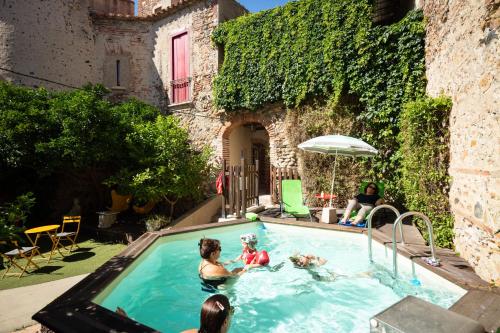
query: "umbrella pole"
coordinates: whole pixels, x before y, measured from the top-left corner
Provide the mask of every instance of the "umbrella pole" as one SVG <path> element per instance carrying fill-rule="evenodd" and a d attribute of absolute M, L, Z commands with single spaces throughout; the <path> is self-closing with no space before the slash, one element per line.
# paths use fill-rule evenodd
<path fill-rule="evenodd" d="M 337 149 L 335 152 L 334 166 L 332 180 L 330 195 L 330 200 L 329 205 L 330 209 L 332 207 L 333 195 L 333 191 L 335 179 L 336 169 Z"/>

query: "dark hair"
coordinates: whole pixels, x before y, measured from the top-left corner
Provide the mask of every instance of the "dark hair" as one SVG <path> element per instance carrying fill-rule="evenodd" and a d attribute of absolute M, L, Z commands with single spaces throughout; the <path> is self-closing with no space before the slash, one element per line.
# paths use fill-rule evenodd
<path fill-rule="evenodd" d="M 220 241 L 215 239 L 203 238 L 199 241 L 199 245 L 200 255 L 203 259 L 209 259 L 211 254 L 216 251 L 220 248 Z"/>
<path fill-rule="evenodd" d="M 378 194 L 379 190 L 378 185 L 376 183 L 372 182 L 371 182 L 369 183 L 368 183 L 364 191 L 366 195 L 367 191 L 367 190 L 370 185 L 373 185 L 375 188 L 375 193 Z"/>
<path fill-rule="evenodd" d="M 224 295 L 218 294 L 210 297 L 203 303 L 201 311 L 199 333 L 219 333 L 221 330 L 223 324 L 230 312 L 230 304 L 228 298 Z"/>

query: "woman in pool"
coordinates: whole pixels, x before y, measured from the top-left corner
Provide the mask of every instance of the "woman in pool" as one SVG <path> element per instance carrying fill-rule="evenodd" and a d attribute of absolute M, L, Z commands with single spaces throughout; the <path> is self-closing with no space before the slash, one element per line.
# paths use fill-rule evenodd
<path fill-rule="evenodd" d="M 200 329 L 192 329 L 181 332 L 183 333 L 225 333 L 229 330 L 231 318 L 234 312 L 234 308 L 231 306 L 227 297 L 221 294 L 217 294 L 210 297 L 203 303 L 200 318 Z"/>
<path fill-rule="evenodd" d="M 220 257 L 221 250 L 220 242 L 214 239 L 202 238 L 199 243 L 199 249 L 202 260 L 199 266 L 199 276 L 205 284 L 216 288 L 220 285 L 225 283 L 229 277 L 238 276 L 244 273 L 246 269 L 236 268 L 229 272 L 218 260 Z"/>
<path fill-rule="evenodd" d="M 242 259 L 245 264 L 245 269 L 249 269 L 251 268 L 265 266 L 269 264 L 269 256 L 266 250 L 259 251 L 256 249 L 257 239 L 256 234 L 252 233 L 240 235 L 240 239 L 243 249 L 242 254 L 235 259 L 229 262 L 236 262 Z"/>

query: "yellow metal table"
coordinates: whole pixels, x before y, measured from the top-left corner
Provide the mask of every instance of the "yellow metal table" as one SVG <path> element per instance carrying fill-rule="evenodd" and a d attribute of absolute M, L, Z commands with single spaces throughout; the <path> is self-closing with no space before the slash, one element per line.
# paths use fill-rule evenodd
<path fill-rule="evenodd" d="M 44 233 L 48 236 L 52 243 L 50 254 L 47 263 L 49 263 L 53 255 L 56 250 L 63 256 L 58 247 L 59 240 L 57 236 L 56 238 L 57 230 L 60 225 L 45 225 L 47 226 L 42 226 L 29 229 L 25 231 L 26 236 L 32 245 L 36 247 L 39 239 Z M 45 257 L 41 253 L 37 247 L 34 251 L 38 252 L 41 257 Z M 30 236 L 36 235 L 34 241 Z"/>

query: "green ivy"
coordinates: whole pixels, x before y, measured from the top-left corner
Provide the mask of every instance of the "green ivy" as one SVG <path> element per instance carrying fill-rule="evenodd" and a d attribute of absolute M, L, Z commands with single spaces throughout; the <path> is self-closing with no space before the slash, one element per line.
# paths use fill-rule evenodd
<path fill-rule="evenodd" d="M 401 153 L 404 157 L 401 163 L 401 182 L 405 197 L 406 206 L 411 210 L 422 212 L 430 218 L 433 226 L 437 245 L 443 247 L 453 247 L 453 219 L 450 213 L 448 197 L 450 179 L 447 172 L 449 165 L 449 113 L 452 104 L 450 99 L 446 97 L 432 98 L 427 97 L 405 104 L 401 119 L 401 131 L 399 135 L 399 140 L 401 144 Z M 426 227 L 422 226 L 422 231 L 427 238 Z"/>
<path fill-rule="evenodd" d="M 302 0 L 274 9 L 241 17 L 221 25 L 213 32 L 213 40 L 224 47 L 224 61 L 214 83 L 214 98 L 217 106 L 231 112 L 243 109 L 255 110 L 266 103 L 283 102 L 286 106 L 295 108 L 313 98 L 326 98 L 334 107 L 345 93 L 356 95 L 364 106 L 357 118 L 365 125 L 360 136 L 382 152 L 373 162 L 370 177 L 388 179 L 388 191 L 394 197 L 402 197 L 395 182 L 389 180 L 397 178 L 399 158 L 397 140 L 399 115 L 403 104 L 425 94 L 424 36 L 425 28 L 421 11 L 412 11 L 400 22 L 387 26 L 373 26 L 371 1 L 365 0 L 319 1 L 313 0 Z"/>
<path fill-rule="evenodd" d="M 305 0 L 298 2 L 292 2 L 284 6 L 251 15 L 247 15 L 220 25 L 213 33 L 213 41 L 224 46 L 225 56 L 224 62 L 214 84 L 215 103 L 229 111 L 241 108 L 254 109 L 266 103 L 282 101 L 288 106 L 297 106 L 312 96 L 325 96 L 335 100 L 340 96 L 346 85 L 347 65 L 357 53 L 357 41 L 362 40 L 371 25 L 371 7 L 367 1 L 326 1 Z"/>
<path fill-rule="evenodd" d="M 255 110 L 268 103 L 281 102 L 299 115 L 297 119 L 306 133 L 317 132 L 319 121 L 307 123 L 308 116 L 301 113 L 300 109 L 305 105 L 313 105 L 315 100 L 322 99 L 328 102 L 325 110 L 339 110 L 344 96 L 355 96 L 362 107 L 354 117 L 360 125 L 355 126 L 360 132 L 350 133 L 346 128 L 342 133 L 361 137 L 379 150 L 379 155 L 372 160 L 364 162 L 365 177 L 382 180 L 386 183 L 386 194 L 389 199 L 405 204 L 409 208 L 424 212 L 435 221 L 439 245 L 451 247 L 452 221 L 446 203 L 447 187 L 441 187 L 446 181 L 446 169 L 424 167 L 420 170 L 415 162 L 416 156 L 430 156 L 432 161 L 435 155 L 444 156 L 448 148 L 437 141 L 427 142 L 424 147 L 406 143 L 406 132 L 398 142 L 398 134 L 408 129 L 407 116 L 405 120 L 401 119 L 403 104 L 425 98 L 425 21 L 421 11 L 411 11 L 399 22 L 385 26 L 374 25 L 372 21 L 372 0 L 345 0 L 331 1 L 301 0 L 270 10 L 248 15 L 226 22 L 215 29 L 212 37 L 214 42 L 224 47 L 224 61 L 214 82 L 214 94 L 215 104 L 227 112 L 237 112 L 241 110 Z M 410 186 L 411 182 L 418 179 L 427 183 L 428 190 L 422 191 L 421 184 Z M 324 120 L 328 123 L 330 116 L 325 114 Z M 428 124 L 434 130 L 443 128 Z M 444 208 L 440 213 L 436 205 Z M 422 119 L 414 119 L 417 125 Z"/>

